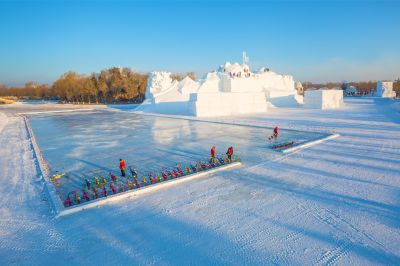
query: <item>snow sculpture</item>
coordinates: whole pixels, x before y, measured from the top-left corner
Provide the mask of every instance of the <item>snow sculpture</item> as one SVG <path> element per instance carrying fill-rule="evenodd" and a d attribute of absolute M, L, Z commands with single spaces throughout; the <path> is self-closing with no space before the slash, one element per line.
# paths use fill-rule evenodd
<path fill-rule="evenodd" d="M 302 95 L 304 93 L 304 89 L 301 83 L 302 82 L 297 81 L 296 83 L 295 81 L 295 88 L 298 94 L 298 95 Z"/>
<path fill-rule="evenodd" d="M 376 91 L 374 95 L 378 97 L 388 98 L 392 98 L 396 97 L 396 93 L 397 92 L 393 91 L 393 82 L 389 81 L 379 81 L 377 84 L 377 86 Z"/>
<path fill-rule="evenodd" d="M 221 81 L 219 77 L 216 73 L 217 72 L 212 72 L 208 73 L 203 81 L 202 81 L 198 91 L 198 93 L 214 92 L 219 92 L 220 90 L 220 85 Z"/>
<path fill-rule="evenodd" d="M 167 72 L 150 72 L 149 77 L 145 103 L 140 106 L 138 110 L 173 114 L 203 116 L 219 116 L 252 113 L 261 113 L 267 111 L 267 100 L 279 106 L 283 103 L 298 105 L 297 94 L 292 76 L 279 75 L 264 68 L 255 73 L 251 72 L 249 66 L 245 63 L 241 64 L 227 62 L 216 71 L 207 73 L 203 79 L 195 81 L 188 77 L 178 82 L 171 79 L 171 73 Z M 243 57 L 248 61 L 247 55 Z"/>
<path fill-rule="evenodd" d="M 150 101 L 155 100 L 155 97 L 152 96 L 158 94 L 162 91 L 167 89 L 168 88 L 172 85 L 172 80 L 169 75 L 172 73 L 166 72 L 151 72 L 149 75 L 148 85 L 147 87 L 145 96 L 146 100 Z"/>
<path fill-rule="evenodd" d="M 152 102 L 150 103 L 156 104 L 162 102 L 168 102 L 183 101 L 188 100 L 188 95 L 185 95 L 186 90 L 182 90 L 182 89 L 187 81 L 186 79 L 180 82 L 171 79 L 171 72 L 152 72 L 149 74 L 149 78 L 145 96 L 146 96 L 146 100 Z M 191 90 L 193 84 L 190 84 L 188 89 Z"/>
<path fill-rule="evenodd" d="M 351 86 L 346 86 L 345 91 L 345 95 L 348 96 L 357 95 L 358 92 L 356 87 L 354 86 L 353 86 L 349 85 Z"/>
<path fill-rule="evenodd" d="M 304 103 L 304 107 L 308 108 L 325 109 L 329 109 L 340 108 L 343 104 L 343 90 L 329 89 L 322 89 L 316 90 L 310 89 L 305 91 Z"/>

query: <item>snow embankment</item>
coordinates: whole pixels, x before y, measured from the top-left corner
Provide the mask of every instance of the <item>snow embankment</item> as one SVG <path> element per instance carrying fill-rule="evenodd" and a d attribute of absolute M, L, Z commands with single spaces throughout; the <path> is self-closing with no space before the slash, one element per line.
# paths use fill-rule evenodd
<path fill-rule="evenodd" d="M 398 101 L 394 102 L 396 103 L 391 104 L 391 107 L 395 112 L 400 113 L 400 100 Z"/>
<path fill-rule="evenodd" d="M 8 122 L 8 118 L 4 113 L 0 113 L 0 133 L 1 133 L 3 129 Z"/>

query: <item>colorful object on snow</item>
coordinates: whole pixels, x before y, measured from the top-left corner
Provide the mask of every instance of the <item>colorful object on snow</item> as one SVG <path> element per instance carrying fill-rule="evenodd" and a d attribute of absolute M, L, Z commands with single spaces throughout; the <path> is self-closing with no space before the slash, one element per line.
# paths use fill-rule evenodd
<path fill-rule="evenodd" d="M 131 167 L 129 169 L 131 170 L 133 181 L 131 181 L 130 177 L 126 177 L 126 180 L 122 178 L 114 178 L 112 173 L 109 173 L 113 182 L 108 182 L 104 176 L 94 177 L 93 183 L 85 178 L 84 188 L 71 191 L 67 196 L 64 202 L 64 206 L 67 207 L 88 202 L 92 199 L 97 199 L 103 197 L 107 197 L 111 194 L 114 195 L 128 190 L 137 189 L 144 186 L 153 185 L 158 185 L 155 183 L 163 182 L 189 175 L 210 169 L 219 167 L 231 163 L 240 161 L 239 157 L 233 156 L 230 160 L 227 155 L 222 156 L 215 156 L 212 161 L 206 160 L 198 161 L 194 164 L 189 164 L 181 166 L 181 164 L 177 164 L 170 168 L 162 168 L 160 172 L 148 172 L 147 176 L 143 176 L 140 180 L 133 174 L 137 174 L 137 171 Z M 100 188 L 101 196 L 96 190 Z M 74 195 L 73 201 L 71 201 L 71 196 Z M 78 191 L 83 193 L 79 195 Z M 82 195 L 83 201 L 81 199 Z"/>
<path fill-rule="evenodd" d="M 107 195 L 107 191 L 105 186 L 104 186 L 101 193 L 102 193 L 103 197 L 106 197 Z"/>
<path fill-rule="evenodd" d="M 64 205 L 65 207 L 73 205 L 72 204 L 69 194 L 64 202 Z"/>
<path fill-rule="evenodd" d="M 94 181 L 96 186 L 99 186 L 100 184 L 99 179 L 96 177 L 94 177 Z"/>
<path fill-rule="evenodd" d="M 102 186 L 105 187 L 107 183 L 107 179 L 106 181 L 105 177 L 102 177 Z"/>
<path fill-rule="evenodd" d="M 91 186 L 91 184 L 89 180 L 85 178 L 86 185 L 88 190 L 90 190 Z"/>
<path fill-rule="evenodd" d="M 129 180 L 128 179 L 127 184 L 128 188 L 131 189 L 133 188 L 133 185 L 131 181 Z"/>
<path fill-rule="evenodd" d="M 54 182 L 55 180 L 59 179 L 67 174 L 65 173 L 58 173 L 60 174 L 55 174 L 51 176 L 50 180 Z"/>
<path fill-rule="evenodd" d="M 83 194 L 84 199 L 87 201 L 89 201 L 89 199 L 90 201 L 89 196 L 87 191 L 84 191 Z"/>
<path fill-rule="evenodd" d="M 111 189 L 113 194 L 116 194 L 117 192 L 116 187 L 112 184 L 114 183 L 110 183 L 110 189 Z"/>
<path fill-rule="evenodd" d="M 76 204 L 80 204 L 81 200 L 80 196 L 79 195 L 75 189 L 74 193 L 74 197 L 75 201 Z"/>
<path fill-rule="evenodd" d="M 94 187 L 93 188 L 93 195 L 96 200 L 98 197 L 97 189 Z"/>
<path fill-rule="evenodd" d="M 288 147 L 294 145 L 294 141 L 290 141 L 290 142 L 283 143 L 274 145 L 270 148 L 272 149 L 280 149 Z"/>
<path fill-rule="evenodd" d="M 111 177 L 113 182 L 116 182 L 117 181 L 117 177 L 110 172 L 111 173 L 109 173 Z"/>

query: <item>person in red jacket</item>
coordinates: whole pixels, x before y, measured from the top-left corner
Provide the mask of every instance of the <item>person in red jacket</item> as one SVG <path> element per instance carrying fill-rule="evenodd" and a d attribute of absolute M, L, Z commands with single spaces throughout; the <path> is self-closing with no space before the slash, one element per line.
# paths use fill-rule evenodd
<path fill-rule="evenodd" d="M 210 162 L 214 161 L 215 160 L 216 152 L 216 146 L 212 146 L 211 151 L 210 149 L 211 157 Z"/>
<path fill-rule="evenodd" d="M 279 135 L 279 129 L 277 125 L 273 130 L 273 135 L 268 138 L 269 141 L 274 140 L 272 139 L 277 139 Z"/>
<path fill-rule="evenodd" d="M 226 153 L 230 162 L 232 162 L 233 149 L 232 145 L 231 147 L 229 147 Z"/>
<path fill-rule="evenodd" d="M 125 162 L 123 159 L 120 159 L 119 162 L 120 162 L 120 166 L 119 167 L 121 171 L 121 176 L 124 177 L 125 177 L 125 171 L 126 167 Z"/>
<path fill-rule="evenodd" d="M 278 126 L 276 126 L 273 131 L 273 134 L 274 138 L 277 138 L 279 134 L 279 130 Z"/>

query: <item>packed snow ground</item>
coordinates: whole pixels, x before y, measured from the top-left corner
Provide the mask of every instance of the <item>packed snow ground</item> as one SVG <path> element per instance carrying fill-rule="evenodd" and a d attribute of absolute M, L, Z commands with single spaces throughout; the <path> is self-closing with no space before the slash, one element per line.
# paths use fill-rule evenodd
<path fill-rule="evenodd" d="M 346 100 L 346 108 L 341 110 L 271 109 L 269 113 L 261 116 L 226 118 L 226 121 L 340 133 L 340 137 L 286 156 L 277 161 L 268 161 L 216 174 L 193 182 L 159 191 L 142 197 L 123 201 L 58 219 L 53 218 L 48 200 L 42 192 L 44 186 L 38 179 L 30 145 L 23 121 L 16 113 L 27 110 L 52 110 L 60 107 L 47 105 L 31 107 L 23 104 L 0 107 L 0 167 L 2 174 L 0 180 L 0 264 L 147 264 L 242 264 L 261 265 L 270 264 L 341 265 L 400 264 L 400 115 L 395 108 L 399 104 L 387 99 L 357 98 Z"/>

